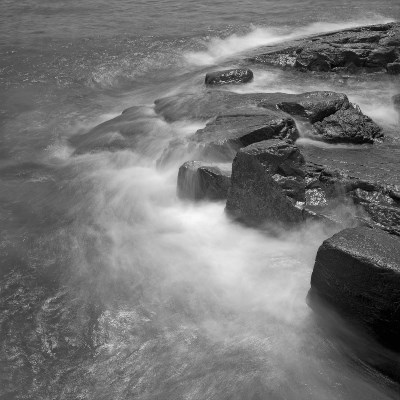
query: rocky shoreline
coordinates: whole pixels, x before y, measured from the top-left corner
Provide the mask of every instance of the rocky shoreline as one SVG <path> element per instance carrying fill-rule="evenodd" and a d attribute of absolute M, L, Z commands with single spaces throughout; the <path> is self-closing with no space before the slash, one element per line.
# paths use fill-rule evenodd
<path fill-rule="evenodd" d="M 339 314 L 358 326 L 373 339 L 397 354 L 400 350 L 396 339 L 400 333 L 400 146 L 384 136 L 385 131 L 344 94 L 330 91 L 316 91 L 299 94 L 274 93 L 239 94 L 226 90 L 225 85 L 243 85 L 251 82 L 255 74 L 248 68 L 209 72 L 206 77 L 204 90 L 156 99 L 154 108 L 156 115 L 168 122 L 187 120 L 203 121 L 205 126 L 190 136 L 170 142 L 157 162 L 158 168 L 164 168 L 184 153 L 191 156 L 179 169 L 177 184 L 178 197 L 190 201 L 226 201 L 225 213 L 240 223 L 271 230 L 275 227 L 290 229 L 311 220 L 334 227 L 338 233 L 323 243 L 318 252 L 311 281 L 310 301 L 320 299 Z M 298 70 L 306 73 L 347 74 L 391 74 L 395 80 L 400 76 L 400 23 L 364 27 L 311 37 L 274 48 L 247 59 L 246 63 Z M 104 149 L 119 149 L 135 145 L 129 123 L 140 107 L 132 107 L 118 117 L 95 128 L 87 134 L 72 140 L 76 154 Z M 394 373 L 387 364 L 382 370 L 400 381 L 400 373 Z M 120 127 L 118 134 L 107 129 L 109 123 Z M 304 139 L 311 140 L 316 146 L 303 146 Z M 400 95 L 393 98 L 393 102 L 399 109 Z M 342 151 L 330 146 L 343 144 Z"/>

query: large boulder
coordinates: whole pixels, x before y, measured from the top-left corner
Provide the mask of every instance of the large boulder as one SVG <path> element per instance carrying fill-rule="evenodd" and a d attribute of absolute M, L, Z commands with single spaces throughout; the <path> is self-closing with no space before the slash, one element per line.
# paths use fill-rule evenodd
<path fill-rule="evenodd" d="M 319 35 L 301 40 L 294 41 L 278 49 L 274 49 L 249 59 L 253 63 L 260 63 L 287 68 L 294 68 L 301 71 L 336 72 L 354 73 L 359 72 L 387 72 L 391 74 L 400 74 L 400 23 L 391 23 L 390 24 L 369 26 L 344 30 L 339 32 Z"/>
<path fill-rule="evenodd" d="M 230 186 L 231 165 L 216 164 L 214 165 L 207 164 L 197 161 L 187 161 L 179 168 L 177 184 L 177 193 L 179 198 L 198 201 L 199 200 L 225 200 Z"/>
<path fill-rule="evenodd" d="M 383 344 L 399 352 L 400 348 L 399 334 L 400 327 L 400 238 L 376 229 L 360 227 L 351 229 L 345 229 L 324 242 L 318 251 L 311 279 L 311 289 L 310 294 L 311 304 L 318 300 L 332 307 L 341 315 L 365 329 Z"/>
<path fill-rule="evenodd" d="M 206 74 L 205 81 L 205 85 L 219 85 L 230 84 L 247 83 L 253 80 L 254 76 L 252 70 L 245 68 L 247 69 L 234 69 L 219 71 L 211 72 Z"/>
<path fill-rule="evenodd" d="M 231 186 L 229 190 L 226 206 L 226 212 L 235 219 L 251 225 L 260 225 L 264 224 L 289 226 L 304 221 L 303 210 L 305 198 L 305 182 L 304 159 L 296 146 L 280 140 L 269 140 L 256 143 L 241 149 L 237 154 L 233 162 L 232 169 Z"/>

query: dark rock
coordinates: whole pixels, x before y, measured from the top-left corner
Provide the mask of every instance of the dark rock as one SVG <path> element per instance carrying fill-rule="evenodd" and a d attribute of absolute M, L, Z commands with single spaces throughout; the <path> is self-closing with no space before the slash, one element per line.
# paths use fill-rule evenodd
<path fill-rule="evenodd" d="M 297 147 L 277 139 L 256 143 L 241 149 L 237 154 L 233 162 L 231 183 L 226 206 L 226 212 L 234 218 L 251 225 L 274 224 L 288 226 L 304 221 L 302 208 L 305 198 L 305 181 L 304 160 Z"/>
<path fill-rule="evenodd" d="M 179 168 L 177 184 L 177 193 L 180 198 L 194 200 L 225 200 L 230 186 L 231 166 L 229 165 L 207 165 L 201 162 L 195 161 L 188 161 Z"/>
<path fill-rule="evenodd" d="M 277 111 L 263 110 L 258 115 L 252 112 L 249 116 L 244 110 L 239 116 L 233 115 L 219 116 L 207 124 L 205 128 L 197 131 L 192 138 L 193 141 L 199 144 L 202 150 L 203 157 L 214 160 L 228 161 L 232 160 L 238 150 L 241 148 L 260 141 L 277 138 L 292 142 L 298 138 L 298 132 L 294 120 L 289 116 Z"/>
<path fill-rule="evenodd" d="M 283 139 L 293 143 L 299 136 L 295 122 L 291 116 L 286 113 L 275 108 L 266 108 L 257 106 L 261 100 L 265 98 L 265 94 L 243 95 L 221 91 L 209 91 L 201 95 L 197 94 L 177 96 L 156 100 L 156 111 L 169 121 L 174 121 L 182 119 L 199 119 L 207 121 L 206 126 L 184 140 L 170 142 L 170 146 L 166 149 L 158 163 L 163 165 L 183 151 L 191 152 L 191 158 L 211 162 L 225 162 L 232 161 L 237 151 L 241 148 L 253 143 L 273 138 Z"/>
<path fill-rule="evenodd" d="M 205 85 L 218 85 L 231 84 L 246 83 L 250 82 L 253 78 L 253 72 L 249 69 L 230 69 L 232 70 L 214 71 L 216 72 L 207 73 L 205 79 Z"/>
<path fill-rule="evenodd" d="M 363 327 L 384 345 L 397 351 L 400 350 L 399 334 L 400 326 L 400 238 L 386 233 L 380 230 L 365 228 L 356 228 L 343 230 L 324 242 L 318 251 L 311 279 L 311 295 L 321 299 L 351 321 Z"/>
<path fill-rule="evenodd" d="M 258 55 L 248 60 L 254 63 L 260 63 L 287 68 L 293 68 L 303 71 L 332 72 L 346 72 L 350 73 L 361 72 L 381 72 L 398 73 L 397 65 L 400 54 L 399 46 L 400 24 L 396 23 L 391 24 L 370 26 L 345 30 L 332 33 L 319 35 L 290 43 L 278 49 L 274 49 L 264 54 Z"/>
<path fill-rule="evenodd" d="M 368 117 L 364 115 L 358 107 L 350 103 L 345 94 L 325 91 L 319 91 L 295 95 L 275 93 L 265 97 L 259 104 L 260 106 L 270 108 L 274 107 L 286 112 L 292 116 L 308 120 L 312 125 L 308 132 L 318 139 L 329 142 L 358 143 L 372 143 L 383 136 L 381 128 L 377 125 Z"/>
<path fill-rule="evenodd" d="M 396 198 L 397 189 L 397 185 L 382 184 L 372 181 L 367 181 L 353 177 L 338 169 L 332 170 L 324 166 L 308 163 L 306 167 L 306 202 L 305 209 L 335 220 L 346 219 L 342 221 L 344 226 L 360 224 L 371 226 L 382 229 L 395 234 L 400 235 L 400 201 Z M 336 215 L 338 211 L 337 208 L 346 203 L 351 208 L 357 207 L 354 214 Z"/>
<path fill-rule="evenodd" d="M 309 130 L 310 135 L 320 140 L 341 142 L 369 143 L 382 136 L 381 129 L 371 120 L 362 114 L 358 108 L 350 103 L 346 95 L 332 92 L 313 92 L 296 95 L 280 93 L 237 94 L 220 90 L 208 91 L 202 94 L 186 94 L 164 98 L 156 101 L 155 106 L 156 112 L 169 121 L 175 121 L 185 119 L 197 119 L 208 121 L 205 128 L 199 130 L 192 136 L 183 141 L 178 142 L 173 141 L 162 157 L 162 163 L 185 149 L 192 148 L 192 158 L 210 161 L 231 161 L 238 150 L 242 147 L 261 141 L 273 138 L 277 138 L 292 142 L 298 138 L 299 134 L 292 116 L 301 119 L 308 121 L 312 124 Z"/>
<path fill-rule="evenodd" d="M 368 117 L 362 113 L 360 109 L 351 105 L 349 107 L 341 109 L 335 113 L 327 117 L 320 122 L 316 122 L 314 125 L 314 134 L 318 135 L 322 140 L 327 142 L 356 143 L 373 143 L 375 140 L 383 137 L 382 129 Z"/>

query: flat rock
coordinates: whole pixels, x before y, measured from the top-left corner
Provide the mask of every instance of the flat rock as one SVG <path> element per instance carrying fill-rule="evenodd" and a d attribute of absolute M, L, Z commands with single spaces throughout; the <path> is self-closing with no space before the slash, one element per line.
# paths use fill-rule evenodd
<path fill-rule="evenodd" d="M 296 146 L 283 141 L 275 139 L 256 143 L 239 150 L 232 164 L 231 186 L 229 190 L 226 206 L 226 212 L 235 219 L 251 225 L 278 225 L 289 226 L 304 221 L 302 206 L 305 200 L 304 169 L 304 159 Z"/>
<path fill-rule="evenodd" d="M 231 169 L 231 165 L 217 164 L 212 165 L 197 161 L 187 161 L 179 169 L 177 183 L 177 193 L 179 198 L 198 201 L 199 200 L 225 200 L 230 186 Z"/>
<path fill-rule="evenodd" d="M 347 229 L 340 232 L 324 242 L 318 251 L 311 279 L 311 296 L 321 299 L 335 309 L 338 313 L 364 328 L 384 345 L 396 351 L 400 350 L 399 334 L 400 326 L 400 238 L 379 230 L 359 227 L 360 228 Z"/>
<path fill-rule="evenodd" d="M 247 69 L 234 69 L 219 71 L 211 72 L 206 74 L 205 81 L 205 85 L 217 85 L 234 84 L 247 83 L 253 80 L 254 76 L 252 70 L 245 68 Z"/>
<path fill-rule="evenodd" d="M 354 73 L 367 72 L 386 72 L 392 74 L 400 74 L 400 23 L 391 23 L 389 24 L 368 26 L 331 33 L 313 36 L 302 40 L 294 41 L 277 49 L 273 49 L 263 54 L 257 55 L 248 60 L 253 63 L 259 63 L 286 68 L 294 68 L 301 71 L 336 72 Z"/>

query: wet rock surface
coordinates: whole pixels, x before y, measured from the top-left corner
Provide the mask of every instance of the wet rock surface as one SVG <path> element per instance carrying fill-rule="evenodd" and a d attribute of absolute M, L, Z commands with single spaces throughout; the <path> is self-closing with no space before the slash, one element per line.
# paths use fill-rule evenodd
<path fill-rule="evenodd" d="M 253 80 L 253 72 L 249 69 L 232 69 L 228 70 L 218 71 L 207 73 L 205 79 L 205 85 L 217 85 L 234 84 L 247 83 Z"/>
<path fill-rule="evenodd" d="M 210 90 L 203 93 L 178 95 L 156 100 L 155 111 L 167 121 L 177 121 L 187 119 L 205 120 L 206 126 L 184 140 L 172 142 L 162 158 L 162 163 L 185 149 L 192 149 L 195 159 L 211 161 L 231 161 L 239 149 L 253 143 L 275 138 L 293 142 L 300 136 L 293 118 L 306 121 L 309 125 L 309 134 L 320 140 L 332 142 L 371 143 L 383 136 L 381 128 L 361 112 L 358 107 L 350 103 L 346 95 L 340 93 L 319 91 L 301 94 L 271 93 L 239 94 L 218 90 Z"/>
<path fill-rule="evenodd" d="M 250 62 L 271 65 L 286 68 L 294 68 L 301 71 L 336 72 L 340 73 L 385 72 L 395 75 L 400 74 L 400 24 L 396 23 L 368 26 L 315 36 L 287 44 L 278 49 L 274 49 L 263 54 L 257 55 L 249 59 Z"/>
<path fill-rule="evenodd" d="M 177 184 L 177 193 L 179 198 L 191 200 L 225 200 L 230 186 L 231 166 L 230 164 L 219 164 L 211 165 L 196 161 L 187 161 L 179 168 Z"/>
<path fill-rule="evenodd" d="M 304 164 L 304 159 L 296 146 L 280 140 L 269 140 L 253 144 L 240 150 L 233 161 L 231 184 L 226 205 L 226 212 L 233 218 L 251 225 L 273 224 L 284 225 L 292 225 L 303 221 L 303 208 L 305 197 L 305 190 L 304 179 L 305 175 Z"/>
<path fill-rule="evenodd" d="M 334 148 L 332 147 L 323 148 L 311 146 L 299 146 L 307 162 L 306 169 L 307 173 L 306 182 L 306 208 L 320 215 L 336 220 L 342 206 L 346 205 L 352 210 L 352 214 L 341 215 L 343 219 L 382 229 L 400 236 L 400 171 L 399 150 L 398 146 L 386 144 L 376 146 Z"/>
<path fill-rule="evenodd" d="M 397 351 L 400 351 L 400 345 L 398 338 L 400 327 L 400 238 L 377 229 L 363 228 L 356 228 L 343 230 L 324 242 L 318 251 L 311 280 L 311 299 L 317 297 L 327 303 L 342 315 L 359 325 L 386 346 Z"/>
<path fill-rule="evenodd" d="M 267 95 L 260 103 L 260 106 L 272 109 L 274 107 L 286 112 L 294 117 L 304 119 L 311 123 L 309 134 L 316 138 L 327 142 L 358 143 L 372 143 L 377 139 L 383 137 L 382 129 L 370 118 L 362 113 L 359 107 L 350 103 L 346 95 L 342 93 L 331 92 L 327 91 L 318 91 L 295 95 L 279 93 Z"/>

